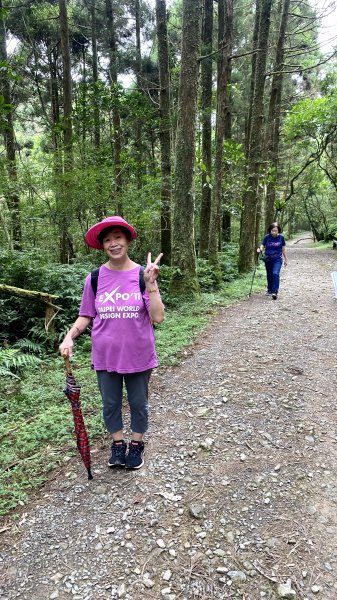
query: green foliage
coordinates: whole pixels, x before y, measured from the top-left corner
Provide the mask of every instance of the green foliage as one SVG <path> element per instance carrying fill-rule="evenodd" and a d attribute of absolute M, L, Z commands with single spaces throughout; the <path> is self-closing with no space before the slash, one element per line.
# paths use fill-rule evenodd
<path fill-rule="evenodd" d="M 335 89 L 334 92 L 326 96 L 314 99 L 306 99 L 296 104 L 288 114 L 284 126 L 284 134 L 289 141 L 297 140 L 300 138 L 306 141 L 308 138 L 318 141 L 335 129 L 337 118 L 337 94 Z"/>
<path fill-rule="evenodd" d="M 222 274 L 222 281 L 225 283 L 233 281 L 234 279 L 238 277 L 238 243 L 229 243 L 224 245 L 223 251 L 219 253 L 219 261 Z"/>
<path fill-rule="evenodd" d="M 12 347 L 10 348 L 0 349 L 0 377 L 12 377 L 19 378 L 18 373 L 22 373 L 23 369 L 28 366 L 33 366 L 40 363 L 40 359 L 34 355 L 22 353 L 19 348 Z"/>
<path fill-rule="evenodd" d="M 89 262 L 81 261 L 68 265 L 51 264 L 46 262 L 40 252 L 1 252 L 0 253 L 0 283 L 21 288 L 24 280 L 25 289 L 38 291 L 58 296 L 54 302 L 63 308 L 55 318 L 55 325 L 60 338 L 76 317 L 80 301 L 85 277 L 95 265 Z M 17 296 L 1 290 L 0 301 L 0 324 L 1 336 L 10 340 L 16 340 L 19 331 L 23 337 L 28 337 L 32 341 L 47 341 L 44 329 L 45 306 L 43 302 L 29 299 L 24 296 Z"/>
<path fill-rule="evenodd" d="M 198 258 L 197 263 L 197 272 L 201 291 L 207 292 L 212 291 L 218 287 L 218 283 L 215 271 L 214 270 L 206 259 Z"/>
<path fill-rule="evenodd" d="M 45 351 L 42 346 L 27 339 L 19 340 L 11 347 L 0 348 L 0 377 L 10 377 L 20 379 L 20 377 L 26 368 L 31 367 L 35 367 L 41 363 L 41 358 L 35 355 L 37 354 L 41 354 Z"/>
<path fill-rule="evenodd" d="M 331 77 L 326 96 L 315 98 L 305 99 L 294 106 L 287 116 L 283 130 L 286 142 L 291 143 L 291 174 L 296 180 L 295 186 L 296 200 L 307 220 L 307 226 L 314 232 L 317 239 L 332 239 L 335 233 L 335 226 L 337 206 L 336 200 L 337 178 L 336 162 L 334 158 L 337 129 L 337 89 L 331 86 Z"/>
<path fill-rule="evenodd" d="M 330 221 L 329 227 L 324 237 L 324 240 L 327 241 L 335 239 L 337 239 L 337 221 L 335 220 L 331 222 Z"/>

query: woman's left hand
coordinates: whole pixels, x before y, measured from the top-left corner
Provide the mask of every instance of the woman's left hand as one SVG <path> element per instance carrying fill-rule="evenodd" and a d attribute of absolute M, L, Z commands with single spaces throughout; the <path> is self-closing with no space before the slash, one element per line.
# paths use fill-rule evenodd
<path fill-rule="evenodd" d="M 154 284 L 158 276 L 159 270 L 159 266 L 158 264 L 161 259 L 164 253 L 160 253 L 154 261 L 155 262 L 152 262 L 151 255 L 150 251 L 148 254 L 146 267 L 144 271 L 144 279 L 146 284 Z"/>

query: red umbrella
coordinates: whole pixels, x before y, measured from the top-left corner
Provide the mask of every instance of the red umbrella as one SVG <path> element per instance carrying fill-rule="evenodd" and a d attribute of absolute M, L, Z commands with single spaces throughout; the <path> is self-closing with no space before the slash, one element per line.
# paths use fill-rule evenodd
<path fill-rule="evenodd" d="M 77 383 L 72 373 L 69 358 L 65 356 L 65 361 L 67 374 L 66 379 L 66 389 L 63 391 L 70 401 L 74 420 L 76 438 L 77 440 L 77 447 L 81 455 L 84 464 L 88 472 L 88 478 L 89 480 L 93 479 L 90 468 L 91 464 L 89 441 L 85 426 L 81 409 L 80 396 L 80 387 Z"/>

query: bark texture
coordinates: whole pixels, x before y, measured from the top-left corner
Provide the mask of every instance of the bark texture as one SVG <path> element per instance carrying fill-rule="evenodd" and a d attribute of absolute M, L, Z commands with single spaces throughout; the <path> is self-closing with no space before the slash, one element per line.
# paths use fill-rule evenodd
<path fill-rule="evenodd" d="M 229 70 L 230 57 L 232 50 L 233 12 L 233 5 L 232 0 L 219 0 L 219 17 L 224 21 L 219 23 L 219 29 L 223 28 L 224 32 L 223 40 L 219 44 L 222 48 L 219 66 L 217 101 L 216 133 L 215 148 L 214 181 L 214 186 L 211 213 L 210 225 L 209 248 L 209 259 L 211 264 L 218 268 L 218 253 L 220 237 L 222 216 L 221 211 L 222 188 L 223 168 L 223 148 L 226 124 L 226 98 L 228 98 L 227 89 Z"/>
<path fill-rule="evenodd" d="M 58 212 L 59 216 L 60 236 L 60 263 L 67 263 L 74 255 L 73 247 L 68 228 L 71 217 L 72 200 L 71 181 L 71 175 L 73 167 L 72 126 L 72 86 L 68 20 L 66 0 L 59 0 L 59 15 L 61 46 L 63 73 L 62 81 L 63 87 L 63 147 L 64 151 L 63 170 L 63 181 L 60 210 Z"/>
<path fill-rule="evenodd" d="M 108 33 L 109 59 L 109 77 L 112 93 L 113 104 L 112 115 L 112 125 L 113 129 L 112 136 L 113 160 L 114 166 L 114 189 L 112 192 L 112 201 L 114 205 L 114 212 L 122 217 L 123 211 L 123 207 L 121 198 L 123 181 L 122 180 L 121 155 L 122 150 L 121 131 L 121 124 L 118 93 L 118 83 L 117 79 L 118 75 L 117 48 L 113 0 L 106 0 L 106 9 Z"/>
<path fill-rule="evenodd" d="M 249 154 L 251 127 L 252 112 L 255 88 L 256 66 L 258 55 L 259 47 L 258 49 L 261 12 L 262 0 L 256 0 L 255 11 L 254 27 L 253 36 L 253 52 L 251 66 L 250 91 L 250 97 L 247 120 L 245 129 L 246 129 L 245 143 L 246 155 Z"/>
<path fill-rule="evenodd" d="M 141 44 L 140 10 L 141 11 L 139 0 L 135 0 L 135 13 L 136 35 L 136 71 L 137 87 L 139 94 L 142 94 L 142 67 Z M 135 145 L 136 149 L 137 179 L 137 188 L 141 190 L 143 183 L 143 151 L 142 134 L 143 126 L 142 119 L 138 118 L 136 121 L 135 130 L 135 135 L 136 141 Z"/>
<path fill-rule="evenodd" d="M 181 64 L 179 87 L 178 118 L 176 141 L 175 176 L 173 215 L 173 254 L 172 263 L 175 268 L 170 287 L 170 294 L 175 295 L 193 296 L 199 292 L 199 287 L 196 269 L 196 260 L 194 230 L 194 216 L 195 204 L 193 183 L 194 179 L 195 157 L 195 138 L 199 64 L 198 59 L 200 46 L 201 14 L 201 2 L 197 0 L 183 0 L 183 14 Z"/>
<path fill-rule="evenodd" d="M 202 174 L 202 191 L 200 217 L 200 224 L 199 255 L 204 258 L 208 256 L 209 228 L 210 219 L 212 190 L 211 186 L 212 176 L 212 125 L 211 121 L 212 103 L 212 67 L 213 63 L 211 55 L 201 61 L 201 71 L 202 133 L 202 160 L 204 167 Z M 209 55 L 212 51 L 213 27 L 213 0 L 204 0 L 204 15 L 202 31 L 202 55 Z"/>
<path fill-rule="evenodd" d="M 163 253 L 162 263 L 166 264 L 171 264 L 171 217 L 172 189 L 171 162 L 171 138 L 170 95 L 169 51 L 168 40 L 167 23 L 166 0 L 156 0 L 156 18 L 158 49 L 159 85 L 160 119 L 159 136 L 161 155 L 161 211 L 160 215 L 161 221 L 161 250 Z"/>
<path fill-rule="evenodd" d="M 18 185 L 15 144 L 15 138 L 13 116 L 11 90 L 11 86 L 7 68 L 8 61 L 6 43 L 6 31 L 5 14 L 2 0 L 0 0 L 0 60 L 2 64 L 0 71 L 0 92 L 4 99 L 4 104 L 12 107 L 6 113 L 4 120 L 4 125 L 1 126 L 3 134 L 6 153 L 6 163 L 8 183 L 5 187 L 4 193 L 10 213 L 11 221 L 10 231 L 11 241 L 11 245 L 15 250 L 20 250 L 22 245 L 22 239 L 20 215 L 20 198 L 18 192 Z M 8 227 L 4 233 L 8 232 Z"/>
<path fill-rule="evenodd" d="M 261 10 L 261 14 L 259 27 L 258 46 L 259 51 L 257 55 L 253 103 L 252 112 L 249 150 L 247 164 L 247 174 L 245 188 L 242 200 L 242 206 L 239 260 L 239 268 L 240 272 L 248 271 L 252 267 L 255 255 L 256 247 L 255 232 L 256 222 L 256 214 L 259 196 L 258 192 L 259 176 L 262 157 L 262 147 L 264 100 L 265 76 L 268 47 L 270 24 L 270 17 L 272 0 L 263 0 Z"/>
<path fill-rule="evenodd" d="M 97 42 L 96 10 L 96 0 L 91 0 L 91 26 L 92 48 L 92 73 L 94 88 L 94 104 L 93 108 L 94 126 L 94 147 L 98 155 L 100 151 L 100 116 L 99 112 L 98 91 L 98 65 Z"/>
<path fill-rule="evenodd" d="M 271 171 L 272 178 L 267 184 L 267 188 L 265 208 L 265 228 L 267 229 L 269 224 L 274 221 L 275 207 L 274 209 L 277 175 L 279 146 L 280 132 L 281 106 L 283 82 L 283 68 L 285 48 L 285 39 L 289 15 L 290 0 L 283 0 L 282 13 L 279 31 L 275 62 L 274 67 L 275 72 L 273 76 L 270 96 L 267 131 L 267 160 L 269 171 Z"/>

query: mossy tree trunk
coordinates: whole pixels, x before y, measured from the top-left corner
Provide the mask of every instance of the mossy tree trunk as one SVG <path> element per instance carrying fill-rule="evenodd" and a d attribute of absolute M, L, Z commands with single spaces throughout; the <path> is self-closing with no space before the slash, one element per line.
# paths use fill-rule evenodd
<path fill-rule="evenodd" d="M 8 107 L 4 115 L 1 127 L 4 139 L 4 143 L 6 151 L 6 164 L 8 179 L 7 185 L 5 185 L 4 194 L 10 212 L 11 222 L 10 232 L 11 238 L 11 244 L 15 250 L 20 250 L 22 246 L 22 239 L 20 215 L 20 198 L 18 192 L 18 183 L 16 157 L 12 99 L 10 78 L 8 72 L 9 67 L 7 54 L 6 41 L 6 31 L 5 12 L 2 0 L 0 0 L 0 60 L 1 64 L 0 75 L 0 93 L 3 97 L 4 105 Z"/>
<path fill-rule="evenodd" d="M 60 231 L 60 263 L 68 263 L 74 256 L 73 246 L 69 231 L 69 224 L 72 218 L 72 191 L 73 151 L 72 112 L 72 90 L 71 67 L 69 40 L 69 32 L 66 0 L 59 0 L 59 13 L 60 35 L 63 72 L 62 77 L 63 100 L 63 181 L 60 210 L 58 212 Z"/>
<path fill-rule="evenodd" d="M 135 6 L 135 17 L 136 39 L 136 71 L 137 89 L 140 95 L 143 93 L 142 68 L 141 41 L 141 32 L 140 21 L 141 15 L 140 13 L 141 9 L 139 0 L 134 0 Z M 143 185 L 143 143 L 142 138 L 143 126 L 142 119 L 138 117 L 135 124 L 135 140 L 137 173 L 136 174 L 137 188 L 141 189 Z"/>
<path fill-rule="evenodd" d="M 101 163 L 101 143 L 100 110 L 100 103 L 99 99 L 100 89 L 98 73 L 98 56 L 97 27 L 96 0 L 91 0 L 90 12 L 91 24 L 92 59 L 92 79 L 94 88 L 93 105 L 93 131 L 94 153 L 94 157 L 96 168 L 95 186 L 97 190 L 97 201 L 95 204 L 95 212 L 98 220 L 102 219 L 105 215 L 105 210 L 104 201 L 102 197 L 102 187 L 100 171 Z"/>
<path fill-rule="evenodd" d="M 201 19 L 201 2 L 197 0 L 183 0 L 183 11 L 181 61 L 181 67 L 179 85 L 178 116 L 176 140 L 175 173 L 175 183 L 174 188 L 172 245 L 173 251 L 172 264 L 175 268 L 170 284 L 170 295 L 175 296 L 191 297 L 199 293 L 199 286 L 196 268 L 196 258 L 194 228 L 194 214 L 195 208 L 194 185 L 196 120 L 199 63 L 198 58 L 200 47 Z"/>
<path fill-rule="evenodd" d="M 171 137 L 170 94 L 169 50 L 168 43 L 167 21 L 166 0 L 156 0 L 156 20 L 158 47 L 159 87 L 160 116 L 159 135 L 161 155 L 161 208 L 160 212 L 161 224 L 161 250 L 163 253 L 162 263 L 171 265 L 171 215 L 172 193 L 171 156 Z"/>
<path fill-rule="evenodd" d="M 252 45 L 253 47 L 253 51 L 251 63 L 250 89 L 249 94 L 249 104 L 248 113 L 245 125 L 245 150 L 247 157 L 249 154 L 250 141 L 251 129 L 251 124 L 253 103 L 255 86 L 256 80 L 255 81 L 256 73 L 256 65 L 258 54 L 258 42 L 260 23 L 261 14 L 262 0 L 256 0 L 255 7 L 255 14 L 253 36 Z"/>
<path fill-rule="evenodd" d="M 105 6 L 106 10 L 108 34 L 109 60 L 109 80 L 111 88 L 113 105 L 112 112 L 112 126 L 113 130 L 112 135 L 113 139 L 112 143 L 113 153 L 114 175 L 114 188 L 112 191 L 112 199 L 114 207 L 113 212 L 122 216 L 123 212 L 122 199 L 122 187 L 123 183 L 122 176 L 121 153 L 122 153 L 121 130 L 120 105 L 118 87 L 118 62 L 117 45 L 115 21 L 114 6 L 113 0 L 106 0 Z"/>
<path fill-rule="evenodd" d="M 242 198 L 242 205 L 239 258 L 239 271 L 244 272 L 249 271 L 253 265 L 256 249 L 256 217 L 259 195 L 259 176 L 262 159 L 262 148 L 264 117 L 264 99 L 265 77 L 268 49 L 268 45 L 270 25 L 270 17 L 272 0 L 262 0 L 261 13 L 259 25 L 258 47 L 259 51 L 257 55 L 256 64 L 253 104 L 251 114 L 251 126 L 249 138 L 250 141 L 247 162 L 247 173 L 245 186 Z"/>
<path fill-rule="evenodd" d="M 267 126 L 267 161 L 269 170 L 271 177 L 268 179 L 267 188 L 265 210 L 265 229 L 267 230 L 269 224 L 273 222 L 275 209 L 274 207 L 277 177 L 279 146 L 280 133 L 281 105 L 283 82 L 283 69 L 285 49 L 284 49 L 286 33 L 289 15 L 290 0 L 283 0 L 282 11 L 276 55 L 273 71 L 274 70 L 272 81 Z"/>
<path fill-rule="evenodd" d="M 201 61 L 201 105 L 202 112 L 201 116 L 202 124 L 202 156 L 203 168 L 201 182 L 202 186 L 201 197 L 201 201 L 199 238 L 199 255 L 204 258 L 208 256 L 209 227 L 211 207 L 212 184 L 212 124 L 211 120 L 212 114 L 212 82 L 213 66 L 212 56 L 208 56 L 212 53 L 213 27 L 213 0 L 204 0 L 204 15 L 202 31 L 202 43 L 201 54 L 208 57 Z"/>
<path fill-rule="evenodd" d="M 227 88 L 229 72 L 229 64 L 232 47 L 233 15 L 233 5 L 232 0 L 219 0 L 219 18 L 224 22 L 219 24 L 219 29 L 223 30 L 224 34 L 222 40 L 219 40 L 219 45 L 222 49 L 218 69 L 217 113 L 216 122 L 215 154 L 214 175 L 214 183 L 211 212 L 210 225 L 209 248 L 209 261 L 219 272 L 219 281 L 221 278 L 221 274 L 219 266 L 218 257 L 219 241 L 221 229 L 222 214 L 221 207 L 223 175 L 223 151 L 226 121 L 226 100 L 228 97 Z"/>

